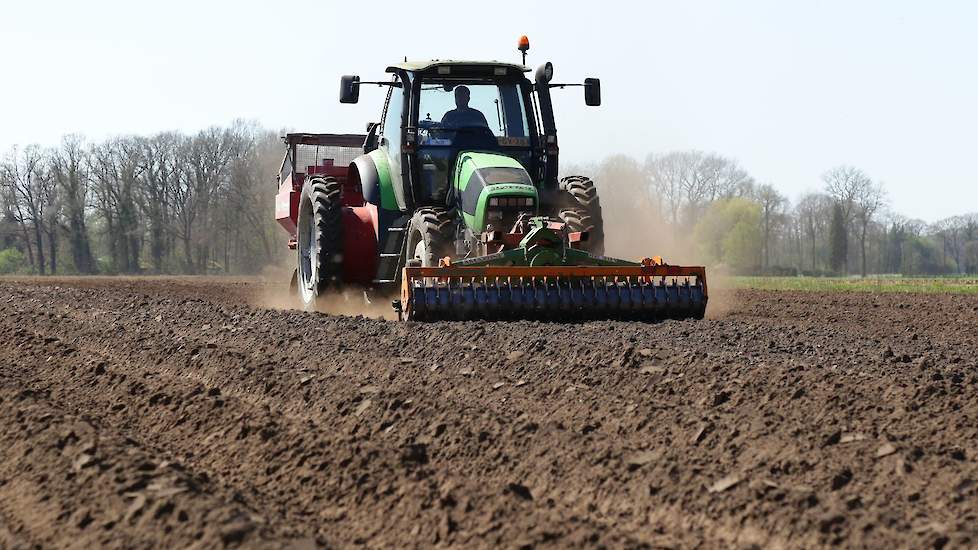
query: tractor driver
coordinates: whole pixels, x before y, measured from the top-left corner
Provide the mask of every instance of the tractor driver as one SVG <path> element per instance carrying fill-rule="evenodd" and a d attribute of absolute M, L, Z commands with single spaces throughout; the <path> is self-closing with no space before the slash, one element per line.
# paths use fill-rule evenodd
<path fill-rule="evenodd" d="M 470 91 L 468 87 L 459 85 L 455 88 L 454 93 L 457 108 L 446 112 L 441 121 L 442 126 L 450 128 L 473 127 L 489 127 L 487 120 L 482 112 L 468 106 L 470 99 Z"/>

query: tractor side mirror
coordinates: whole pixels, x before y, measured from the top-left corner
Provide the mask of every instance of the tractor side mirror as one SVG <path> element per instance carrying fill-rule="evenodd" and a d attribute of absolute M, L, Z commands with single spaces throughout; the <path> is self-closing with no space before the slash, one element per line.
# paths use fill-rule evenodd
<path fill-rule="evenodd" d="M 601 100 L 600 79 L 596 78 L 586 78 L 584 82 L 585 102 L 587 106 L 600 106 Z"/>
<path fill-rule="evenodd" d="M 345 75 L 341 77 L 340 102 L 354 104 L 358 102 L 360 86 L 360 77 L 356 75 Z"/>

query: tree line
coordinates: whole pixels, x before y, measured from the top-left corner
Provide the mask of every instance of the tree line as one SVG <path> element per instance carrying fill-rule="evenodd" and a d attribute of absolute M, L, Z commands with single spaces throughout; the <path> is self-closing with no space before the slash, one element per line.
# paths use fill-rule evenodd
<path fill-rule="evenodd" d="M 0 272 L 29 272 L 39 274 L 252 273 L 278 258 L 282 243 L 270 213 L 276 188 L 273 181 L 283 152 L 276 134 L 241 121 L 227 127 L 214 127 L 189 135 L 169 131 L 150 136 L 119 136 L 100 142 L 89 142 L 79 135 L 66 135 L 56 147 L 32 145 L 12 148 L 0 162 Z"/>
<path fill-rule="evenodd" d="M 240 120 L 227 127 L 214 127 L 192 134 L 165 132 L 150 136 L 121 136 L 94 143 L 76 135 L 65 136 L 57 146 L 14 147 L 0 159 L 0 273 L 73 274 L 157 274 L 254 273 L 269 265 L 287 265 L 284 234 L 273 220 L 275 179 L 284 150 L 277 134 Z M 978 274 L 978 213 L 956 216 L 932 223 L 903 216 L 889 209 L 885 186 L 854 166 L 837 166 L 822 174 L 822 188 L 792 201 L 770 184 L 758 183 L 737 161 L 715 153 L 680 151 L 649 155 L 642 161 L 618 154 L 594 165 L 562 165 L 562 172 L 589 175 L 597 182 L 605 215 L 609 254 L 631 257 L 659 254 L 676 263 L 694 261 L 727 268 L 734 273 L 828 275 L 887 273 L 914 275 Z"/>
<path fill-rule="evenodd" d="M 566 173 L 585 173 L 596 180 L 604 211 L 610 253 L 634 256 L 639 253 L 660 253 L 677 262 L 701 262 L 728 267 L 732 273 L 812 276 L 886 274 L 921 275 L 978 274 L 978 212 L 956 216 L 930 223 L 902 215 L 889 208 L 885 186 L 858 168 L 846 165 L 830 168 L 821 175 L 822 189 L 806 193 L 793 202 L 769 183 L 758 183 L 737 161 L 715 153 L 680 151 L 648 155 L 643 162 L 621 154 L 594 165 L 570 165 L 561 170 Z"/>

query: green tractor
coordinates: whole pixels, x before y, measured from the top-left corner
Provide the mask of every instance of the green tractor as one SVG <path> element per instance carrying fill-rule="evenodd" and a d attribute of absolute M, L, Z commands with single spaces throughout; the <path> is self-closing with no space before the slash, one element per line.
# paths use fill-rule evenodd
<path fill-rule="evenodd" d="M 591 107 L 601 105 L 600 80 L 591 77 L 575 84 L 552 84 L 553 66 L 546 62 L 528 79 L 525 65 L 499 62 L 437 60 L 399 63 L 386 67 L 390 80 L 366 82 L 355 76 L 341 77 L 340 103 L 357 103 L 362 85 L 377 85 L 387 89 L 380 122 L 368 124 L 360 155 L 345 163 L 343 147 L 357 140 L 357 135 L 290 134 L 277 208 L 279 221 L 292 233 L 297 256 L 296 286 L 306 306 L 344 284 L 371 288 L 400 287 L 402 297 L 393 304 L 400 314 L 414 320 L 524 318 L 624 318 L 701 317 L 707 301 L 703 268 L 678 268 L 651 261 L 633 262 L 604 258 L 603 215 L 594 182 L 583 176 L 558 177 L 558 144 L 551 95 L 552 88 L 583 86 L 585 103 Z"/>

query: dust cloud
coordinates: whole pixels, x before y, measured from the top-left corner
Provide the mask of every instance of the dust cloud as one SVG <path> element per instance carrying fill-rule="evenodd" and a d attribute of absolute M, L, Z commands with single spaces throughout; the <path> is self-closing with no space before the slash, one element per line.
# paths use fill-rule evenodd
<path fill-rule="evenodd" d="M 740 307 L 737 297 L 733 290 L 733 279 L 727 267 L 710 263 L 700 251 L 691 232 L 681 230 L 664 220 L 658 196 L 651 194 L 643 169 L 633 159 L 626 157 L 612 157 L 597 165 L 571 165 L 566 168 L 566 175 L 582 175 L 592 178 L 597 187 L 602 209 L 605 235 L 605 255 L 632 261 L 660 255 L 666 263 L 674 265 L 706 266 L 709 297 L 707 318 L 723 318 Z"/>
<path fill-rule="evenodd" d="M 604 194 L 599 191 L 601 198 L 605 232 L 605 255 L 634 261 L 660 255 L 666 263 L 674 265 L 706 266 L 709 300 L 706 314 L 708 318 L 721 318 L 738 309 L 738 301 L 733 289 L 733 280 L 725 266 L 710 265 L 697 251 L 695 244 L 691 243 L 692 236 L 687 234 L 676 234 L 671 227 L 660 218 L 651 200 L 638 195 L 636 200 L 632 200 L 618 188 L 619 181 L 615 181 L 616 192 Z M 609 201 L 604 198 L 609 195 Z"/>
<path fill-rule="evenodd" d="M 320 298 L 316 304 L 315 311 L 328 314 L 354 316 L 359 315 L 376 319 L 397 320 L 390 301 L 396 297 L 393 293 L 368 292 L 355 288 L 348 288 Z M 263 290 L 255 295 L 252 305 L 269 309 L 290 310 L 303 310 L 301 298 L 290 290 L 291 271 L 280 268 L 270 268 L 263 271 L 261 278 L 263 282 Z"/>

